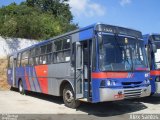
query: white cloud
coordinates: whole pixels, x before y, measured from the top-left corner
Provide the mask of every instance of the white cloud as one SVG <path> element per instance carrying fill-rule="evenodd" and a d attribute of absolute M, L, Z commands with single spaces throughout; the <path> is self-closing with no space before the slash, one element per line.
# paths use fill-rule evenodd
<path fill-rule="evenodd" d="M 82 16 L 89 17 L 100 16 L 104 16 L 106 14 L 106 10 L 104 6 L 98 3 L 96 3 L 90 0 L 69 0 L 69 2 L 68 2 L 71 8 L 72 13 L 76 16 Z"/>
<path fill-rule="evenodd" d="M 121 6 L 124 6 L 131 3 L 133 1 L 129 0 L 121 0 L 120 3 Z"/>

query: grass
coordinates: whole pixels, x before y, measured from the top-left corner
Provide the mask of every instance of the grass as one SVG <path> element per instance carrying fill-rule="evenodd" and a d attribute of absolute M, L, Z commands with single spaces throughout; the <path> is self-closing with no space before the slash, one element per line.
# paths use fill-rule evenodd
<path fill-rule="evenodd" d="M 7 62 L 8 64 L 7 59 L 0 59 L 0 89 L 3 90 L 8 90 L 10 87 L 7 82 Z"/>

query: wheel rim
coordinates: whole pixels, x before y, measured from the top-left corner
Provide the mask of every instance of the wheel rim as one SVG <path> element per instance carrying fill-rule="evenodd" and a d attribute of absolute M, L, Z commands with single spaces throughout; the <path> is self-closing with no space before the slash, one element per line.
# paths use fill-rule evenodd
<path fill-rule="evenodd" d="M 22 92 L 23 88 L 22 83 L 20 83 L 19 86 L 19 91 Z"/>
<path fill-rule="evenodd" d="M 74 98 L 73 97 L 73 93 L 69 90 L 68 89 L 65 93 L 65 100 L 70 103 L 70 101 L 71 103 Z"/>

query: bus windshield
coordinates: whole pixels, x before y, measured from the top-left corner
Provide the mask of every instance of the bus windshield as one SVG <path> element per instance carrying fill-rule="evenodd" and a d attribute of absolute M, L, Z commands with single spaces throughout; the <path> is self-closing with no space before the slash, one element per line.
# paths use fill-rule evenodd
<path fill-rule="evenodd" d="M 142 70 L 149 70 L 148 68 L 148 64 L 146 56 L 144 44 L 142 40 L 137 40 L 139 39 L 134 38 L 119 36 L 103 34 L 101 37 L 102 41 L 103 41 L 99 48 L 99 66 L 101 71 L 123 71 Z"/>
<path fill-rule="evenodd" d="M 156 48 L 157 50 L 155 54 L 155 63 L 156 67 L 155 65 L 156 69 L 160 69 L 160 40 L 158 41 L 155 41 Z M 157 38 L 156 40 L 158 39 L 158 35 Z M 160 35 L 159 38 L 160 39 Z"/>
<path fill-rule="evenodd" d="M 160 43 L 160 35 L 152 35 L 154 41 L 159 41 Z"/>

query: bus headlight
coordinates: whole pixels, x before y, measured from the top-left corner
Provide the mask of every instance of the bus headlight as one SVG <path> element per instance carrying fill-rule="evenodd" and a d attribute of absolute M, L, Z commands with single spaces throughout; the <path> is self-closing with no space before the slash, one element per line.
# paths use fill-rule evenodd
<path fill-rule="evenodd" d="M 111 86 L 111 81 L 109 80 L 107 80 L 107 86 Z"/>
<path fill-rule="evenodd" d="M 116 81 L 108 80 L 102 80 L 100 84 L 101 87 L 110 86 L 115 86 L 116 85 Z"/>
<path fill-rule="evenodd" d="M 114 81 L 112 81 L 112 85 L 115 86 L 116 84 L 116 82 Z"/>
<path fill-rule="evenodd" d="M 160 82 L 160 78 L 158 77 L 157 76 L 155 81 L 157 82 Z"/>

